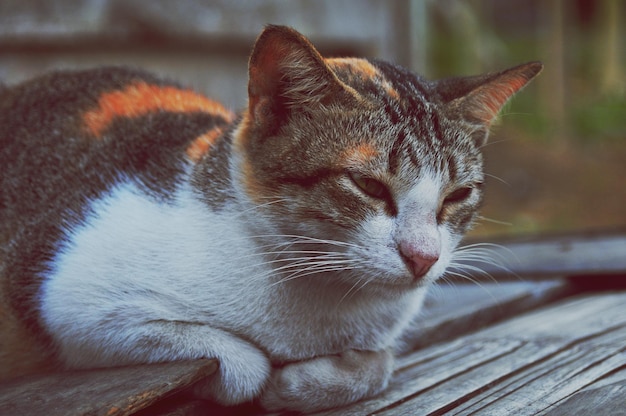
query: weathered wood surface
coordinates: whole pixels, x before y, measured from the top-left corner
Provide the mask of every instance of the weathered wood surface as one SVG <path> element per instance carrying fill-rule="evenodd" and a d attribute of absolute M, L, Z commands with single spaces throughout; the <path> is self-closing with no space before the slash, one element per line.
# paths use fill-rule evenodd
<path fill-rule="evenodd" d="M 170 395 L 190 386 L 197 381 L 209 376 L 218 368 L 215 360 L 198 360 L 191 362 L 183 362 L 103 369 L 91 371 L 77 371 L 51 374 L 43 376 L 23 378 L 0 386 L 0 416 L 34 416 L 38 415 L 53 416 L 80 416 L 84 415 L 123 416 L 133 414 Z"/>
<path fill-rule="evenodd" d="M 563 279 L 553 279 L 541 282 L 522 282 L 482 283 L 478 284 L 466 282 L 452 285 L 444 282 L 432 288 L 426 300 L 424 309 L 419 318 L 418 323 L 414 328 L 406 333 L 405 340 L 406 346 L 401 352 L 406 352 L 444 341 L 449 340 L 540 306 L 564 297 L 572 293 L 574 289 Z"/>
<path fill-rule="evenodd" d="M 626 231 L 620 230 L 610 234 L 604 233 L 597 233 L 551 236 L 541 236 L 498 241 L 494 244 L 490 243 L 484 261 L 468 263 L 484 271 L 486 276 L 494 276 L 499 279 L 522 277 L 532 279 L 542 278 L 546 276 L 578 276 L 619 275 L 626 276 Z"/>
<path fill-rule="evenodd" d="M 397 371 L 388 391 L 378 397 L 343 409 L 322 413 L 326 415 L 510 415 L 570 414 L 572 404 L 584 399 L 603 405 L 602 414 L 612 414 L 625 408 L 626 399 L 618 394 L 626 383 L 594 389 L 593 385 L 612 373 L 626 367 L 626 292 L 585 295 L 525 314 L 465 336 L 411 353 L 399 361 Z"/>
<path fill-rule="evenodd" d="M 545 413 L 545 416 L 600 416 L 604 415 L 617 416 L 626 416 L 626 383 L 622 382 L 579 392 L 555 407 L 554 409 Z"/>

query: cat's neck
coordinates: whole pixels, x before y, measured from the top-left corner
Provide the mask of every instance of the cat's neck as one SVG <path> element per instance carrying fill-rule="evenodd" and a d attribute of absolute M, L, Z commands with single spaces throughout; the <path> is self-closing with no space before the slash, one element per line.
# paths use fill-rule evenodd
<path fill-rule="evenodd" d="M 201 196 L 204 203 L 211 209 L 215 211 L 220 211 L 237 202 L 236 190 L 233 181 L 233 176 L 237 172 L 232 162 L 233 154 L 233 134 L 239 122 L 238 120 L 232 124 L 230 129 L 226 130 L 223 134 L 214 141 L 209 151 L 202 159 L 198 161 L 194 167 L 190 177 L 190 183 L 194 190 Z"/>

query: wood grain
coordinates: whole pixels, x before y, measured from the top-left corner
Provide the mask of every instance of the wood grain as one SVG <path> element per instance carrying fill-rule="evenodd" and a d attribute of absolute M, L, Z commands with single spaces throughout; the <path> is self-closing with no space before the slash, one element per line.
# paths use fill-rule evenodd
<path fill-rule="evenodd" d="M 490 243 L 490 253 L 486 255 L 484 261 L 466 263 L 471 266 L 477 267 L 497 279 L 506 279 L 523 277 L 530 279 L 542 278 L 548 276 L 583 276 L 592 277 L 600 275 L 613 275 L 623 282 L 626 275 L 626 233 L 623 229 L 614 233 L 597 233 L 531 237 L 497 241 L 496 244 Z"/>
<path fill-rule="evenodd" d="M 557 405 L 553 409 L 541 414 L 547 416 L 569 416 L 573 415 L 580 416 L 597 416 L 601 415 L 622 416 L 626 416 L 626 383 L 616 383 L 611 385 L 607 385 L 599 388 L 583 391 L 574 395 L 562 403 Z"/>
<path fill-rule="evenodd" d="M 557 404 L 563 403 L 579 394 L 590 395 L 584 392 L 605 377 L 626 366 L 626 313 L 626 292 L 591 294 L 565 300 L 551 306 L 527 313 L 457 339 L 413 352 L 398 360 L 398 366 L 389 390 L 377 397 L 346 408 L 323 413 L 327 415 L 362 415 L 366 414 L 389 415 L 486 415 L 513 414 L 517 416 L 541 414 L 558 409 Z M 596 401 L 622 407 L 623 399 L 618 400 L 616 390 L 608 389 Z"/>
<path fill-rule="evenodd" d="M 190 386 L 195 382 L 211 375 L 217 368 L 217 363 L 213 360 L 198 360 L 160 364 L 57 373 L 47 375 L 16 380 L 0 386 L 0 415 L 11 415 L 81 416 L 85 415 L 124 416 L 132 414 L 149 406 L 160 399 Z"/>
<path fill-rule="evenodd" d="M 405 333 L 404 346 L 400 352 L 406 352 L 449 340 L 515 316 L 519 314 L 560 299 L 572 293 L 572 287 L 564 279 L 555 279 L 542 282 L 535 282 L 467 283 L 451 284 L 443 282 L 431 289 L 423 309 L 414 326 Z"/>

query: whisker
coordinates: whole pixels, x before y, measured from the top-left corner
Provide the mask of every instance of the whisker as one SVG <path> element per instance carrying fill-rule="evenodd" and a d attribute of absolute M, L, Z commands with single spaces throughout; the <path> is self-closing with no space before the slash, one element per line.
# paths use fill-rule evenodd
<path fill-rule="evenodd" d="M 507 259 L 502 252 L 504 252 L 509 256 L 513 258 L 519 262 L 519 259 L 511 249 L 505 246 L 499 244 L 482 242 L 483 243 L 476 243 L 460 247 L 455 251 L 455 255 L 459 254 L 463 254 L 467 253 L 474 252 L 480 253 L 495 260 L 498 259 L 501 261 L 506 261 Z M 496 258 L 492 257 L 495 256 Z"/>
<path fill-rule="evenodd" d="M 476 218 L 481 221 L 489 222 L 492 223 L 500 225 L 511 226 L 513 226 L 513 223 L 505 221 L 502 221 L 490 218 L 480 215 L 479 214 Z"/>
<path fill-rule="evenodd" d="M 485 143 L 481 146 L 480 147 L 481 149 L 485 147 L 500 143 L 507 142 L 511 141 L 513 139 L 507 138 L 502 138 L 504 139 L 496 140 L 490 140 Z M 511 114 L 510 112 L 509 114 Z"/>
<path fill-rule="evenodd" d="M 326 257 L 322 258 L 318 256 L 316 257 L 303 257 L 283 258 L 275 259 L 257 263 L 253 263 L 239 268 L 240 271 L 253 270 L 265 266 L 270 266 L 272 267 L 263 274 L 256 275 L 260 277 L 270 276 L 274 274 L 280 273 L 291 268 L 294 268 L 309 264 L 315 260 L 319 263 L 334 261 L 332 262 L 345 262 L 345 259 L 341 259 L 340 257 Z"/>
<path fill-rule="evenodd" d="M 356 260 L 337 260 L 325 261 L 319 260 L 321 261 L 303 261 L 284 265 L 278 268 L 274 269 L 274 272 L 280 272 L 291 269 L 296 268 L 300 268 L 292 273 L 296 273 L 300 271 L 305 271 L 320 267 L 329 267 L 337 265 L 348 265 L 352 263 L 356 262 Z M 300 267 L 305 267 L 301 269 Z"/>
<path fill-rule="evenodd" d="M 496 279 L 488 272 L 478 267 L 466 264 L 452 263 L 450 265 L 450 269 L 460 272 L 474 272 L 487 277 L 494 283 L 498 283 L 497 279 Z"/>
<path fill-rule="evenodd" d="M 499 302 L 496 298 L 491 291 L 490 291 L 483 285 L 480 282 L 465 274 L 448 270 L 445 273 L 448 275 L 455 276 L 468 281 L 478 286 L 479 287 L 489 295 L 493 301 L 497 303 Z"/>
<path fill-rule="evenodd" d="M 339 301 L 337 305 L 338 307 L 351 293 L 351 296 L 354 296 L 358 291 L 363 289 L 365 286 L 371 282 L 371 279 L 366 279 L 362 280 L 356 280 L 355 282 L 350 288 L 342 297 Z M 359 283 L 361 283 L 360 287 Z"/>
<path fill-rule="evenodd" d="M 314 267 L 309 267 L 295 271 L 287 277 L 283 278 L 269 286 L 272 286 L 307 276 L 324 273 L 338 271 L 346 271 L 353 270 L 355 267 L 349 267 L 336 265 L 332 266 L 320 267 L 322 266 Z"/>
<path fill-rule="evenodd" d="M 510 187 L 511 185 L 505 180 L 495 175 L 486 173 L 484 175 L 500 182 L 505 185 Z"/>
<path fill-rule="evenodd" d="M 455 261 L 459 264 L 476 263 L 484 264 L 496 267 L 502 269 L 506 269 L 506 267 L 503 263 L 504 258 L 496 257 L 493 255 L 469 254 L 457 255 L 453 257 L 453 261 Z"/>
<path fill-rule="evenodd" d="M 331 240 L 312 237 L 299 235 L 285 234 L 261 234 L 257 235 L 250 235 L 242 237 L 233 238 L 224 240 L 225 241 L 259 240 L 268 239 L 287 239 L 287 241 L 281 241 L 273 243 L 269 243 L 260 247 L 268 247 L 272 246 L 277 248 L 294 244 L 320 244 L 343 247 L 362 248 L 359 245 L 343 241 L 335 240 Z"/>
<path fill-rule="evenodd" d="M 327 251 L 311 250 L 278 250 L 274 251 L 265 251 L 254 253 L 249 254 L 238 257 L 238 259 L 242 259 L 258 257 L 279 255 L 284 254 L 293 254 L 304 255 L 307 257 L 300 257 L 303 258 L 312 258 L 316 257 L 325 258 L 329 258 L 345 256 L 345 254 L 340 252 Z M 276 261 L 287 261 L 290 259 L 294 259 L 294 257 L 286 257 L 283 259 L 276 259 Z"/>

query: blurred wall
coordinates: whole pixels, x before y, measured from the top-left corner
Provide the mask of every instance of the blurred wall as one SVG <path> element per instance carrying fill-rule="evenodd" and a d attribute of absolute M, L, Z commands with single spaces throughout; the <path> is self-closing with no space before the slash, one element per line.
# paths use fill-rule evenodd
<path fill-rule="evenodd" d="M 212 95 L 234 108 L 240 108 L 245 102 L 248 55 L 256 37 L 267 23 L 291 25 L 306 35 L 327 55 L 364 55 L 396 60 L 399 56 L 394 17 L 395 4 L 400 3 L 371 0 L 268 0 L 261 1 L 229 0 L 184 0 L 178 1 L 156 0 L 3 0 L 0 4 L 0 79 L 7 83 L 13 83 L 53 68 L 76 68 L 114 64 L 140 66 L 174 78 Z"/>

